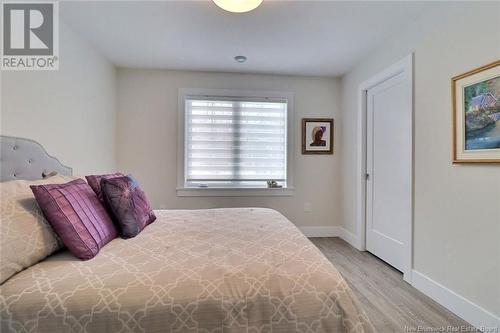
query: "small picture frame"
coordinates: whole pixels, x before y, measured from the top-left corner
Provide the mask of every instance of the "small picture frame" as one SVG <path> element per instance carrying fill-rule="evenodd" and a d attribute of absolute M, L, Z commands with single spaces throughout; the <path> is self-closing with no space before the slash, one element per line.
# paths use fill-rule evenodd
<path fill-rule="evenodd" d="M 334 120 L 330 118 L 302 118 L 302 154 L 333 154 L 334 136 Z"/>
<path fill-rule="evenodd" d="M 500 163 L 500 60 L 489 64 L 452 78 L 452 107 L 453 149 L 453 163 Z"/>

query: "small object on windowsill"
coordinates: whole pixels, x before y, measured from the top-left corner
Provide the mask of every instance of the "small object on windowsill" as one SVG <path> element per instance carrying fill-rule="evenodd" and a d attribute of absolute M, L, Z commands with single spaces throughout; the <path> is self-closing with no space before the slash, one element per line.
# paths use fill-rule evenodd
<path fill-rule="evenodd" d="M 282 185 L 278 185 L 278 183 L 274 180 L 268 180 L 267 182 L 268 188 L 282 188 Z"/>
<path fill-rule="evenodd" d="M 208 184 L 199 184 L 198 187 L 203 188 L 208 188 Z"/>

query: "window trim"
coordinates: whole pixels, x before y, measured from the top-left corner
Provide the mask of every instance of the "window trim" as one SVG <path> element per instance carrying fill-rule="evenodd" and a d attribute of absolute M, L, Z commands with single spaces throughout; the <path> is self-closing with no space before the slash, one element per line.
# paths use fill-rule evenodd
<path fill-rule="evenodd" d="M 178 129 L 177 152 L 177 185 L 176 192 L 177 196 L 289 196 L 293 195 L 294 188 L 293 173 L 293 166 L 295 159 L 295 143 L 294 100 L 294 94 L 290 92 L 238 90 L 218 89 L 180 88 L 178 95 Z M 185 99 L 190 96 L 220 99 L 236 98 L 265 99 L 274 100 L 278 99 L 287 101 L 287 188 L 267 188 L 263 187 L 247 188 L 213 188 L 194 188 L 185 186 L 185 175 L 186 171 L 185 158 L 185 145 L 186 141 L 185 122 L 186 117 L 185 112 Z"/>

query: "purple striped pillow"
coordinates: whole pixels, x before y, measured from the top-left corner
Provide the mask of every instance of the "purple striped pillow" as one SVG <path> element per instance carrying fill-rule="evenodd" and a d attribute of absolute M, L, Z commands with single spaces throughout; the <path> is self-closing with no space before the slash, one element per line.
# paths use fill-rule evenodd
<path fill-rule="evenodd" d="M 109 179 L 118 177 L 122 177 L 125 175 L 121 173 L 113 173 L 115 174 L 94 175 L 85 176 L 89 185 L 96 194 L 100 201 L 102 202 L 103 200 L 102 192 L 101 187 L 101 180 L 104 179 Z"/>
<path fill-rule="evenodd" d="M 117 237 L 118 232 L 110 217 L 96 195 L 87 183 L 82 179 L 77 179 L 64 184 L 57 184 L 30 186 L 39 205 L 44 215 L 56 233 L 72 254 L 81 259 L 87 260 L 93 258 L 105 244 Z"/>
<path fill-rule="evenodd" d="M 119 226 L 121 237 L 128 238 L 134 237 L 140 233 L 147 225 L 155 221 L 156 217 L 153 212 L 145 193 L 140 188 L 138 183 L 131 175 L 101 180 L 101 185 L 104 201 L 110 212 Z"/>

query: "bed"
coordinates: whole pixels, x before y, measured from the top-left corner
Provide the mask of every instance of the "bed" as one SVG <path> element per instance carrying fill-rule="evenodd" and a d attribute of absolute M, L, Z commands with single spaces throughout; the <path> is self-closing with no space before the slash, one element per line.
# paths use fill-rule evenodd
<path fill-rule="evenodd" d="M 259 208 L 235 208 L 230 209 L 180 210 L 156 210 L 157 220 L 136 237 L 131 239 L 116 238 L 104 247 L 94 259 L 82 261 L 63 250 L 16 274 L 0 286 L 0 331 L 5 332 L 372 332 L 373 328 L 357 300 L 341 275 L 313 244 L 286 218 L 275 210 Z M 56 163 L 36 142 L 15 138 L 1 137 L 2 157 L 2 180 L 22 177 L 29 179 L 40 178 L 41 173 L 56 170 L 70 175 L 71 169 Z M 37 169 L 22 165 L 30 159 L 36 159 Z"/>

